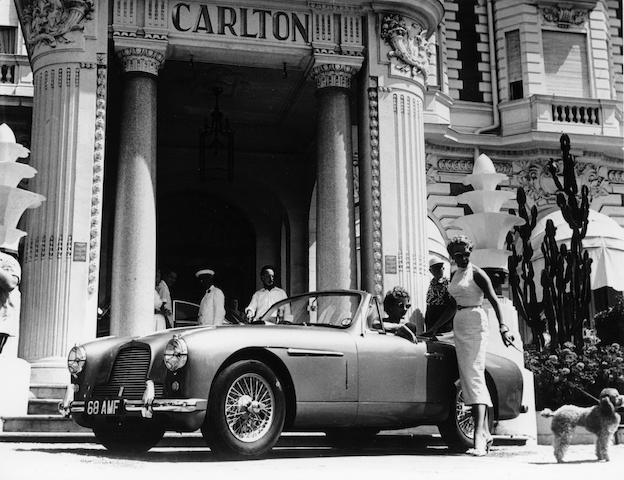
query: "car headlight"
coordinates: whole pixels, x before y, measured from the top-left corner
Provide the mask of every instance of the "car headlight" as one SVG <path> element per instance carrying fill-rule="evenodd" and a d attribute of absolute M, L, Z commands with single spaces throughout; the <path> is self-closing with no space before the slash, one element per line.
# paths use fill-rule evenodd
<path fill-rule="evenodd" d="M 164 360 L 166 368 L 171 371 L 177 371 L 187 363 L 188 351 L 186 343 L 182 338 L 175 334 L 174 337 L 167 343 L 164 354 Z"/>
<path fill-rule="evenodd" d="M 73 376 L 78 375 L 83 369 L 87 359 L 86 351 L 83 346 L 75 345 L 70 351 L 68 355 L 67 363 L 68 369 Z"/>

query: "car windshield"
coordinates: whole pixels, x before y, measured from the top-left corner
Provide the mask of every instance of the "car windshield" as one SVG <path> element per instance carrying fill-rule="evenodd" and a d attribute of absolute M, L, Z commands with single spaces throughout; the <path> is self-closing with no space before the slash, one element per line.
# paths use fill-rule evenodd
<path fill-rule="evenodd" d="M 346 328 L 350 326 L 354 319 L 361 301 L 361 294 L 348 292 L 338 293 L 313 293 L 284 300 L 274 305 L 262 316 L 261 320 L 267 323 L 277 324 L 300 325 L 339 328 Z"/>

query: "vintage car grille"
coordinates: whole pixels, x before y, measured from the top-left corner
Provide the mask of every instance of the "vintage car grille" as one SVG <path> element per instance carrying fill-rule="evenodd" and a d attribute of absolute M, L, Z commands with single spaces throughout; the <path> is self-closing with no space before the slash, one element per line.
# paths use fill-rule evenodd
<path fill-rule="evenodd" d="M 120 388 L 123 387 L 123 392 L 122 397 L 126 399 L 141 399 L 145 389 L 147 374 L 150 364 L 151 354 L 149 347 L 134 345 L 121 350 L 116 357 L 108 383 L 95 386 L 93 394 L 94 397 L 118 397 Z M 162 384 L 155 384 L 155 398 L 163 398 L 163 388 Z"/>

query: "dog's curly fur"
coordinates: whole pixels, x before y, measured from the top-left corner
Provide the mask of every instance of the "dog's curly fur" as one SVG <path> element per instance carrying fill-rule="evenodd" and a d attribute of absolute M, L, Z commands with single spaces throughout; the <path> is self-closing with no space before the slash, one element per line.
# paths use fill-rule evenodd
<path fill-rule="evenodd" d="M 587 430 L 597 436 L 595 452 L 598 460 L 609 461 L 608 449 L 611 439 L 616 431 L 620 422 L 620 415 L 615 411 L 624 405 L 624 398 L 616 389 L 606 388 L 601 391 L 598 405 L 591 407 L 584 408 L 572 405 L 565 405 L 553 412 L 549 409 L 542 410 L 541 415 L 545 417 L 552 417 L 551 429 L 554 435 L 553 443 L 555 459 L 560 463 L 564 461 L 564 457 L 575 430 L 576 426 L 582 426 Z"/>

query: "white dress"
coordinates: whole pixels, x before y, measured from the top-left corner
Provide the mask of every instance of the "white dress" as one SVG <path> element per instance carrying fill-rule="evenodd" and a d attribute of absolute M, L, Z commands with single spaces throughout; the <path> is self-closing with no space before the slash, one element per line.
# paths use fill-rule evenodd
<path fill-rule="evenodd" d="M 448 290 L 455 300 L 458 306 L 467 308 L 458 308 L 453 321 L 453 328 L 460 380 L 463 391 L 464 401 L 467 405 L 484 404 L 491 408 L 492 404 L 485 380 L 485 361 L 488 333 L 488 317 L 482 306 L 484 296 L 483 292 L 474 280 L 474 273 L 473 266 L 470 262 L 466 268 L 458 268 L 451 279 Z"/>

